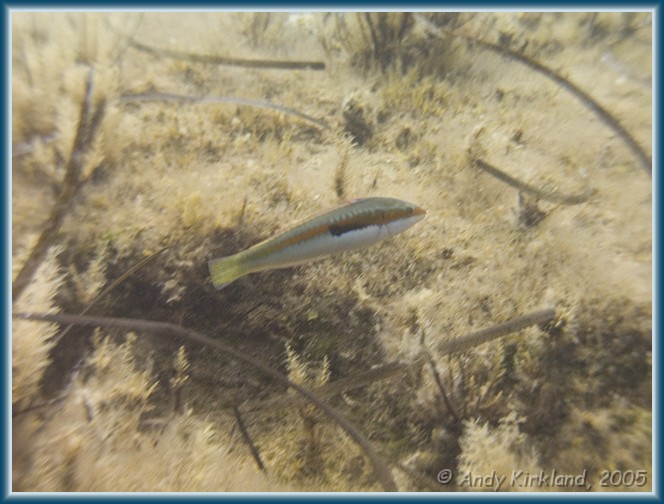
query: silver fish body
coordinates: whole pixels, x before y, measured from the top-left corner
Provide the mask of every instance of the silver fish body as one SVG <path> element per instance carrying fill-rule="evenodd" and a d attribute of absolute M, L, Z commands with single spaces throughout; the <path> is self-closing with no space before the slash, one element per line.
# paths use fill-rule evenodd
<path fill-rule="evenodd" d="M 211 260 L 208 264 L 214 286 L 219 289 L 236 279 L 247 274 L 266 270 L 284 268 L 305 263 L 339 253 L 369 246 L 402 232 L 424 218 L 426 211 L 417 205 L 393 198 L 368 198 L 355 201 L 317 216 L 286 231 L 234 255 Z"/>

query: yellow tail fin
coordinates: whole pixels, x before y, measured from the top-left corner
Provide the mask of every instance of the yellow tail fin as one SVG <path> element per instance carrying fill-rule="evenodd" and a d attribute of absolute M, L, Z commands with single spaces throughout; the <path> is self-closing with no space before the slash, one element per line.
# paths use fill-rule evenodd
<path fill-rule="evenodd" d="M 245 275 L 247 273 L 242 267 L 241 263 L 236 255 L 231 255 L 233 256 L 224 257 L 211 260 L 207 263 L 213 284 L 216 289 L 220 289 L 240 277 Z"/>

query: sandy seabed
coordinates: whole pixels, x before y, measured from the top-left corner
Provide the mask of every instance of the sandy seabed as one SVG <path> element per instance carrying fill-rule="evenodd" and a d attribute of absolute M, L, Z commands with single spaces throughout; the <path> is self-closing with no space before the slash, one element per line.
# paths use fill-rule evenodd
<path fill-rule="evenodd" d="M 489 491 L 505 475 L 501 491 L 642 491 L 651 489 L 652 179 L 633 147 L 570 90 L 518 60 L 471 39 L 481 39 L 546 66 L 584 91 L 620 123 L 648 158 L 652 151 L 652 21 L 650 13 L 372 13 L 13 13 L 12 21 L 12 266 L 15 279 L 53 218 L 52 209 L 66 200 L 66 209 L 27 283 L 14 299 L 12 310 L 79 313 L 94 301 L 89 314 L 163 321 L 188 327 L 240 349 L 311 389 L 338 384 L 324 399 L 349 418 L 381 454 L 399 491 Z M 12 333 L 13 489 L 19 491 L 362 491 L 383 489 L 363 451 L 334 422 L 255 369 L 201 346 L 136 330 L 72 328 L 15 320 Z M 207 260 L 239 251 L 309 216 L 354 198 L 390 195 L 426 207 L 427 219 L 383 244 L 299 267 L 250 275 L 217 292 L 208 279 Z M 442 351 L 451 339 L 550 307 L 556 319 L 452 355 Z M 229 59 L 323 63 L 304 69 L 229 65 Z M 381 379 L 358 380 L 363 372 L 393 365 Z M 80 127 L 81 110 L 87 99 L 91 112 L 104 111 Z M 498 168 L 511 182 L 481 169 L 482 162 Z M 515 471 L 533 484 L 508 485 Z M 72 158 L 82 168 L 72 183 Z"/>

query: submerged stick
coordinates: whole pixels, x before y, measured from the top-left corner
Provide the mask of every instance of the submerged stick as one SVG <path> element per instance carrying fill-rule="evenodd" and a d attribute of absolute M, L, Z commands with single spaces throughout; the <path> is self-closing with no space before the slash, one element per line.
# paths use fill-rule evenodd
<path fill-rule="evenodd" d="M 227 96 L 199 96 L 201 97 L 158 92 L 146 92 L 148 93 L 124 94 L 120 97 L 121 101 L 126 103 L 160 101 L 158 102 L 201 103 L 228 103 L 273 110 L 298 117 L 314 124 L 324 129 L 330 129 L 330 126 L 324 120 L 320 120 L 294 109 L 281 105 L 265 101 Z"/>
<path fill-rule="evenodd" d="M 456 423 L 459 423 L 461 419 L 456 407 L 454 407 L 450 398 L 444 386 L 436 365 L 434 360 L 430 353 L 426 348 L 423 351 L 423 355 L 428 365 L 432 375 L 441 395 L 448 411 L 453 417 Z"/>
<path fill-rule="evenodd" d="M 242 417 L 239 408 L 234 404 L 233 409 L 236 420 L 244 441 L 249 446 L 250 452 L 256 463 L 258 467 L 261 471 L 266 472 L 266 468 L 263 462 L 257 447 L 250 436 Z"/>
<path fill-rule="evenodd" d="M 156 56 L 179 60 L 209 64 L 236 66 L 247 68 L 275 69 L 286 70 L 325 70 L 325 62 L 315 61 L 270 60 L 262 59 L 247 59 L 221 56 L 211 55 L 203 55 L 172 50 L 151 47 L 131 39 L 129 45 L 136 49 Z"/>
<path fill-rule="evenodd" d="M 123 328 L 129 330 L 162 333 L 186 339 L 202 345 L 214 348 L 252 366 L 285 385 L 292 388 L 312 403 L 342 427 L 351 438 L 358 444 L 372 464 L 376 478 L 380 483 L 385 491 L 398 491 L 388 466 L 378 455 L 371 444 L 355 426 L 335 409 L 324 402 L 311 392 L 258 360 L 220 341 L 212 339 L 198 332 L 171 323 L 134 319 L 93 316 L 82 316 L 62 314 L 28 313 L 15 313 L 12 317 L 30 320 L 38 320 L 56 323 Z"/>
<path fill-rule="evenodd" d="M 536 324 L 542 324 L 555 319 L 556 314 L 554 309 L 545 309 L 524 316 L 518 317 L 497 325 L 471 333 L 462 337 L 453 339 L 439 343 L 436 350 L 442 355 L 462 352 L 490 341 Z"/>
<path fill-rule="evenodd" d="M 586 202 L 594 194 L 594 190 L 591 188 L 586 189 L 583 193 L 575 195 L 567 195 L 534 187 L 523 182 L 511 176 L 499 169 L 480 159 L 476 159 L 475 164 L 480 168 L 496 178 L 521 191 L 532 195 L 539 199 L 550 201 L 566 205 L 574 205 Z"/>
<path fill-rule="evenodd" d="M 419 15 L 414 17 L 431 33 L 439 37 L 449 36 L 458 37 L 504 56 L 521 63 L 549 78 L 568 91 L 578 99 L 602 121 L 618 135 L 637 159 L 642 168 L 652 176 L 652 159 L 618 120 L 592 97 L 571 81 L 543 64 L 521 53 L 512 50 L 504 46 L 486 41 L 479 38 L 440 28 Z"/>
<path fill-rule="evenodd" d="M 13 283 L 12 290 L 12 296 L 13 302 L 19 297 L 32 278 L 42 261 L 62 224 L 76 194 L 81 184 L 81 177 L 86 157 L 96 133 L 102 121 L 105 110 L 105 102 L 103 98 L 94 108 L 92 102 L 93 80 L 94 70 L 90 68 L 86 82 L 84 99 L 81 108 L 79 122 L 70 156 L 67 162 L 66 171 L 58 199 L 55 204 L 48 220 L 38 240 Z"/>

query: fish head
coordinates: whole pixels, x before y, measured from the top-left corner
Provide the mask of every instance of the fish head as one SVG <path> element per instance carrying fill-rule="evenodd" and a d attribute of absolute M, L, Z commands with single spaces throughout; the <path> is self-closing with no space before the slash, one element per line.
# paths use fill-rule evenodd
<path fill-rule="evenodd" d="M 383 222 L 389 234 L 393 236 L 404 231 L 423 219 L 426 215 L 426 210 L 418 205 L 403 201 L 399 201 L 398 207 L 386 211 L 383 218 Z"/>

